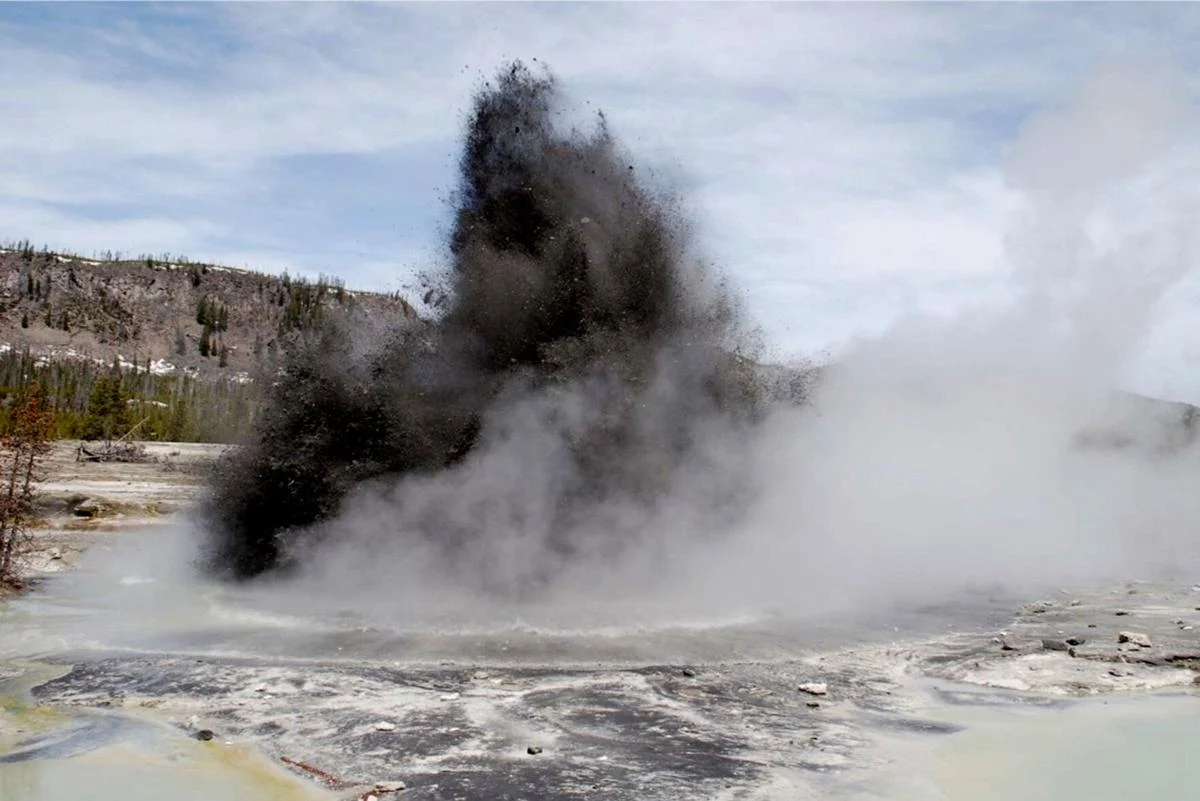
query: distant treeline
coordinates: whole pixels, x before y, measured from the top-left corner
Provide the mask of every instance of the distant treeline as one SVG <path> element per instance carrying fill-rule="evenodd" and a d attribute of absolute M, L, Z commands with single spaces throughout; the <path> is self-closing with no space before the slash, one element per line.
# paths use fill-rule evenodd
<path fill-rule="evenodd" d="M 258 409 L 260 389 L 253 383 L 222 376 L 200 379 L 186 373 L 155 375 L 147 365 L 104 365 L 81 359 L 40 360 L 28 352 L 0 352 L 0 430 L 8 430 L 13 402 L 23 387 L 36 380 L 41 384 L 54 409 L 54 429 L 55 437 L 92 440 L 117 439 L 136 427 L 134 439 L 191 442 L 234 442 L 249 432 Z"/>

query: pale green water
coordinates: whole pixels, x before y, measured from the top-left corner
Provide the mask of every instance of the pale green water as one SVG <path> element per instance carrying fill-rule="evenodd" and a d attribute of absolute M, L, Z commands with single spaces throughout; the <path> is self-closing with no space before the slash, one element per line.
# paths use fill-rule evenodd
<path fill-rule="evenodd" d="M 951 718 L 970 727 L 966 731 L 948 737 L 938 756 L 937 782 L 946 801 L 1182 801 L 1200 800 L 1200 695 L 1184 694 L 1080 703 L 1065 709 L 974 709 L 953 711 Z"/>
<path fill-rule="evenodd" d="M 0 682 L 0 757 L 49 745 L 49 751 L 24 761 L 0 763 L 0 801 L 61 801 L 66 798 L 93 801 L 327 801 L 333 797 L 308 781 L 291 775 L 250 747 L 217 739 L 203 743 L 156 718 L 117 710 L 101 712 L 78 708 L 31 704 L 25 692 L 29 685 L 46 677 L 35 670 L 14 681 Z"/>
<path fill-rule="evenodd" d="M 123 745 L 111 746 L 67 759 L 47 759 L 0 766 L 0 798 L 4 801 L 47 801 L 65 799 L 87 799 L 91 801 L 242 801 L 305 801 L 331 798 L 298 781 L 271 769 L 251 753 L 226 746 L 196 743 L 195 747 L 184 752 L 166 753 L 158 749 L 139 749 Z"/>

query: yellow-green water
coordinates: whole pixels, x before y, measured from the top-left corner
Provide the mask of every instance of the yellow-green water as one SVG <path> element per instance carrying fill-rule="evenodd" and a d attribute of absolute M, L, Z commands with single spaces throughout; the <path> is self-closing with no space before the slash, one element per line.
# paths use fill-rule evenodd
<path fill-rule="evenodd" d="M 66 754 L 0 764 L 0 801 L 60 801 L 64 799 L 86 799 L 90 801 L 163 801 L 321 801 L 331 797 L 307 781 L 289 775 L 253 749 L 216 740 L 203 743 L 162 722 L 114 712 L 109 716 L 117 716 L 117 736 L 67 750 Z M 69 741 L 69 734 L 97 712 L 33 704 L 13 694 L 0 696 L 0 756 L 21 750 L 29 738 L 45 737 L 54 742 Z"/>
<path fill-rule="evenodd" d="M 946 801 L 1190 801 L 1200 800 L 1200 695 L 1185 693 L 1173 695 L 1091 701 L 1060 709 L 1031 708 L 957 710 L 951 715 L 969 728 L 946 739 L 937 759 L 936 780 Z"/>

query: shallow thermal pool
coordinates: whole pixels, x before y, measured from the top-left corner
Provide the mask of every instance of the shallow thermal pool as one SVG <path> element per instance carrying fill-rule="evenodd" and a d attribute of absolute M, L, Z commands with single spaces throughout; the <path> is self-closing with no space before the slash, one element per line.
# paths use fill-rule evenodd
<path fill-rule="evenodd" d="M 1200 696 L 1182 693 L 1086 701 L 1059 708 L 1033 707 L 959 708 L 944 716 L 968 728 L 945 739 L 937 753 L 932 777 L 945 801 L 1128 801 L 1133 798 L 1160 801 L 1194 801 L 1200 797 Z"/>
<path fill-rule="evenodd" d="M 321 801 L 330 795 L 291 775 L 245 744 L 216 740 L 202 742 L 189 736 L 181 727 L 132 712 L 33 705 L 26 695 L 27 686 L 42 672 L 35 667 L 28 674 L 0 683 L 0 800 L 5 801 L 58 801 L 62 799 L 86 799 L 90 801 L 157 801 L 168 798 L 180 801 L 213 801 L 218 798 L 243 801 Z"/>

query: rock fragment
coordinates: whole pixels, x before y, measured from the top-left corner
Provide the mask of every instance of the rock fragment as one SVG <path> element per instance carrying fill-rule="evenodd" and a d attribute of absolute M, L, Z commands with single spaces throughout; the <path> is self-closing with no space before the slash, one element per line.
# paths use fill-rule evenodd
<path fill-rule="evenodd" d="M 811 695 L 818 696 L 825 696 L 828 692 L 828 685 L 824 682 L 807 682 L 799 685 L 797 689 L 801 692 Z"/>
<path fill-rule="evenodd" d="M 1152 645 L 1149 637 L 1143 633 L 1123 631 L 1118 633 L 1117 637 L 1118 643 L 1125 643 L 1134 645 L 1143 648 L 1148 648 Z"/>
<path fill-rule="evenodd" d="M 527 754 L 532 755 L 537 755 L 541 754 L 543 749 L 539 746 L 529 746 L 526 750 Z"/>
<path fill-rule="evenodd" d="M 402 781 L 383 781 L 375 783 L 374 790 L 378 794 L 398 793 L 406 790 L 406 784 Z"/>
<path fill-rule="evenodd" d="M 385 732 L 390 732 L 395 730 L 396 728 L 395 724 L 385 721 L 381 721 L 376 723 L 374 727 L 376 731 Z"/>

